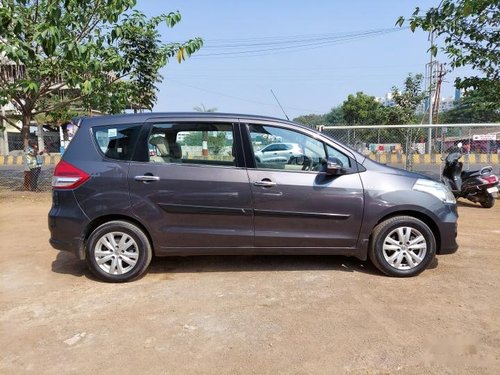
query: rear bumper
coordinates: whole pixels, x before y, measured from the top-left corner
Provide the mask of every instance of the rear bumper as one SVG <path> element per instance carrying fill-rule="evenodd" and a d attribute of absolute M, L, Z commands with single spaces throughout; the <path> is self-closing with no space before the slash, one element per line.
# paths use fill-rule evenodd
<path fill-rule="evenodd" d="M 84 240 L 84 230 L 89 222 L 89 220 L 79 207 L 72 191 L 53 191 L 53 204 L 48 216 L 48 225 L 50 233 L 50 238 L 49 242 L 54 249 L 71 252 L 80 259 L 85 259 Z"/>
<path fill-rule="evenodd" d="M 51 238 L 50 237 L 49 242 L 54 249 L 73 253 L 78 259 L 83 260 L 85 259 L 85 253 L 82 239 L 76 239 L 72 242 L 61 241 L 57 239 Z"/>

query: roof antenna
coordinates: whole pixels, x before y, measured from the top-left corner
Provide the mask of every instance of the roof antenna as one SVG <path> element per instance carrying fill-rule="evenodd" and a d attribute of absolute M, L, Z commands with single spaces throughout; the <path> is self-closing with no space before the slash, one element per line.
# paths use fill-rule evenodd
<path fill-rule="evenodd" d="M 285 116 L 288 121 L 290 121 L 290 120 L 283 108 L 278 99 L 274 93 L 272 89 L 270 90 L 275 99 Z"/>

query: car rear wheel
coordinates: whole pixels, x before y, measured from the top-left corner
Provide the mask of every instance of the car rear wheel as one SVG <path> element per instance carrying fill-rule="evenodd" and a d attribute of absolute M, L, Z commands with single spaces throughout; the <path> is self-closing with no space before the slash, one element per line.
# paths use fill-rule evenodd
<path fill-rule="evenodd" d="M 427 268 L 435 256 L 436 250 L 436 242 L 434 234 L 428 226 L 420 220 L 410 216 L 396 216 L 384 221 L 376 226 L 373 231 L 369 251 L 369 256 L 374 265 L 381 271 L 390 276 L 405 277 L 409 277 L 417 275 Z"/>
<path fill-rule="evenodd" d="M 94 230 L 87 241 L 86 253 L 86 259 L 90 269 L 97 277 L 109 282 L 126 282 L 138 277 L 144 273 L 150 262 L 152 257 L 152 250 L 148 239 L 144 232 L 134 224 L 124 221 L 111 221 L 100 226 Z"/>

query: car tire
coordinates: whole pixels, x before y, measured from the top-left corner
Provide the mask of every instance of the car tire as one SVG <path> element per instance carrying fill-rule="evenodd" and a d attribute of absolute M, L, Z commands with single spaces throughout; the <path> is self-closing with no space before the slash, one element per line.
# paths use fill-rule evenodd
<path fill-rule="evenodd" d="M 86 249 L 86 261 L 91 271 L 99 278 L 108 282 L 125 282 L 130 281 L 142 275 L 150 264 L 152 256 L 152 249 L 148 238 L 144 232 L 134 224 L 124 221 L 111 221 L 101 225 L 92 232 L 87 242 Z"/>
<path fill-rule="evenodd" d="M 436 242 L 435 237 L 432 231 L 425 223 L 418 219 L 410 216 L 397 216 L 388 219 L 377 225 L 373 230 L 369 248 L 369 256 L 373 264 L 382 272 L 387 275 L 397 277 L 411 277 L 419 274 L 426 269 L 433 260 L 436 253 Z"/>

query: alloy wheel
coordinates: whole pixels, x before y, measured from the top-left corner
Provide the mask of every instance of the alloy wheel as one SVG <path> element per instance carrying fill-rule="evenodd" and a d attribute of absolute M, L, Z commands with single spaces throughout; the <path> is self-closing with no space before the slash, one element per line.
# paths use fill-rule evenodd
<path fill-rule="evenodd" d="M 410 227 L 398 227 L 389 233 L 384 240 L 383 245 L 383 255 L 388 264 L 392 267 L 398 270 L 409 270 L 415 268 L 424 260 L 428 246 L 424 236 L 417 229 Z"/>
<path fill-rule="evenodd" d="M 139 257 L 139 253 L 137 243 L 129 234 L 122 232 L 108 232 L 98 240 L 94 248 L 94 257 L 97 264 L 101 270 L 111 275 L 121 275 L 130 272 L 136 265 Z"/>

